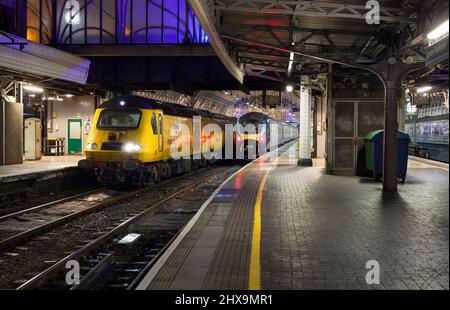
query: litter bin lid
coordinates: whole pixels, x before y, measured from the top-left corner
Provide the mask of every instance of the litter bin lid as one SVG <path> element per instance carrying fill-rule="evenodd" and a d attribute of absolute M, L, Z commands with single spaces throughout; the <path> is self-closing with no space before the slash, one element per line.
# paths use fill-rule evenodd
<path fill-rule="evenodd" d="M 384 130 L 377 130 L 373 131 L 367 134 L 364 138 L 365 141 L 370 141 L 374 139 L 379 135 L 383 136 Z"/>
<path fill-rule="evenodd" d="M 401 131 L 398 131 L 397 138 L 400 141 L 406 142 L 410 142 L 411 140 L 410 136 L 408 134 Z"/>
<path fill-rule="evenodd" d="M 384 136 L 384 130 L 375 130 L 366 135 L 364 138 L 365 141 L 375 141 L 379 142 L 379 141 L 383 140 Z M 410 142 L 411 140 L 409 135 L 401 131 L 398 131 L 397 136 L 397 140 L 405 142 Z"/>

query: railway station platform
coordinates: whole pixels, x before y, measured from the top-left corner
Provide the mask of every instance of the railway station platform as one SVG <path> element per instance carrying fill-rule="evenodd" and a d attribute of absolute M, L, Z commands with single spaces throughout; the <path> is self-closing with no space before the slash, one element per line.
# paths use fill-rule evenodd
<path fill-rule="evenodd" d="M 449 219 L 449 180 L 448 167 L 410 160 L 407 182 L 399 185 L 398 194 L 383 194 L 381 183 L 359 177 L 325 175 L 321 161 L 314 162 L 314 167 L 297 167 L 296 143 L 283 147 L 279 157 L 275 162 L 270 162 L 267 157 L 263 157 L 246 166 L 225 182 L 202 207 L 149 272 L 139 286 L 139 290 L 203 290 L 226 289 L 236 290 L 259 289 L 449 289 L 448 249 L 449 245 L 448 225 Z M 375 260 L 380 265 L 380 284 L 370 285 L 366 283 L 366 262 Z"/>
<path fill-rule="evenodd" d="M 43 156 L 41 160 L 35 161 L 24 161 L 24 163 L 16 165 L 0 166 L 0 183 L 6 179 L 27 177 L 31 175 L 42 174 L 53 172 L 69 168 L 78 167 L 78 161 L 84 158 L 83 156 L 60 156 L 56 157 L 52 156 Z"/>

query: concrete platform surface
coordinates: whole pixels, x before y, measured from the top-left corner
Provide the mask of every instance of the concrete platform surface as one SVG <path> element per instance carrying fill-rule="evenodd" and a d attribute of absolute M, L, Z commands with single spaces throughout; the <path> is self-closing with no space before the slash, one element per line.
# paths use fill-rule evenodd
<path fill-rule="evenodd" d="M 77 167 L 79 161 L 85 157 L 79 156 L 44 156 L 41 160 L 37 161 L 26 161 L 22 164 L 16 165 L 0 166 L 0 179 L 5 178 L 13 177 L 37 173 L 47 172 L 59 170 L 72 167 Z"/>
<path fill-rule="evenodd" d="M 359 177 L 324 175 L 322 161 L 315 161 L 315 166 L 308 168 L 297 167 L 295 146 L 284 148 L 284 152 L 275 163 L 268 162 L 266 158 L 261 158 L 243 169 L 222 185 L 187 226 L 176 240 L 151 270 L 138 289 L 331 289 L 449 289 L 448 255 L 449 251 L 449 182 L 448 168 L 436 166 L 429 163 L 411 161 L 406 184 L 399 184 L 399 191 L 395 194 L 383 194 L 381 183 Z M 380 284 L 370 285 L 365 281 L 369 270 L 365 265 L 370 261 L 376 261 L 379 265 Z"/>

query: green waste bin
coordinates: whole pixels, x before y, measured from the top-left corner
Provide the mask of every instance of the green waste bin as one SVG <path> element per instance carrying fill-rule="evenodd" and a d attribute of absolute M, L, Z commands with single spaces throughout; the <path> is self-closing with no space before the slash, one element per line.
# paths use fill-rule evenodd
<path fill-rule="evenodd" d="M 377 130 L 371 132 L 364 137 L 365 143 L 365 148 L 366 170 L 370 171 L 376 179 L 381 178 L 383 174 L 383 164 L 384 134 L 384 130 Z M 397 134 L 397 144 L 398 148 L 397 157 L 397 177 L 402 179 L 403 182 L 405 182 L 407 172 L 408 156 L 410 137 L 408 134 L 399 131 Z"/>
<path fill-rule="evenodd" d="M 376 130 L 369 133 L 364 137 L 365 145 L 365 154 L 366 170 L 369 171 L 374 172 L 374 150 L 375 152 L 374 138 L 379 134 L 385 132 L 382 130 Z"/>

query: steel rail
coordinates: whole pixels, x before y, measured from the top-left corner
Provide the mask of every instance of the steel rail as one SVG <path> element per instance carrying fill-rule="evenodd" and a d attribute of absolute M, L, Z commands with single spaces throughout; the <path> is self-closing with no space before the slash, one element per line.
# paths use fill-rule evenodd
<path fill-rule="evenodd" d="M 145 188 L 123 194 L 123 195 L 108 198 L 83 210 L 72 213 L 28 230 L 4 239 L 0 241 L 0 250 L 16 245 L 38 234 L 55 227 L 83 216 L 105 208 L 115 203 L 121 202 L 133 197 L 147 192 L 155 188 L 178 181 L 193 174 L 193 171 L 191 173 L 174 178 L 169 179 L 159 183 L 149 186 Z"/>
<path fill-rule="evenodd" d="M 220 171 L 193 183 L 165 197 L 154 203 L 149 207 L 123 222 L 108 232 L 89 243 L 56 263 L 17 288 L 17 290 L 29 290 L 38 288 L 42 283 L 56 275 L 60 271 L 65 269 L 68 261 L 79 259 L 82 256 L 86 255 L 115 238 L 118 234 L 122 232 L 135 222 L 145 216 L 164 203 L 193 188 L 224 172 L 231 168 L 225 168 L 220 170 Z"/>
<path fill-rule="evenodd" d="M 0 217 L 0 221 L 4 221 L 14 217 L 22 215 L 26 213 L 28 213 L 47 208 L 73 200 L 97 193 L 98 193 L 105 188 L 98 188 L 96 189 L 81 193 L 68 197 L 53 201 L 40 205 L 8 214 L 1 216 Z"/>

